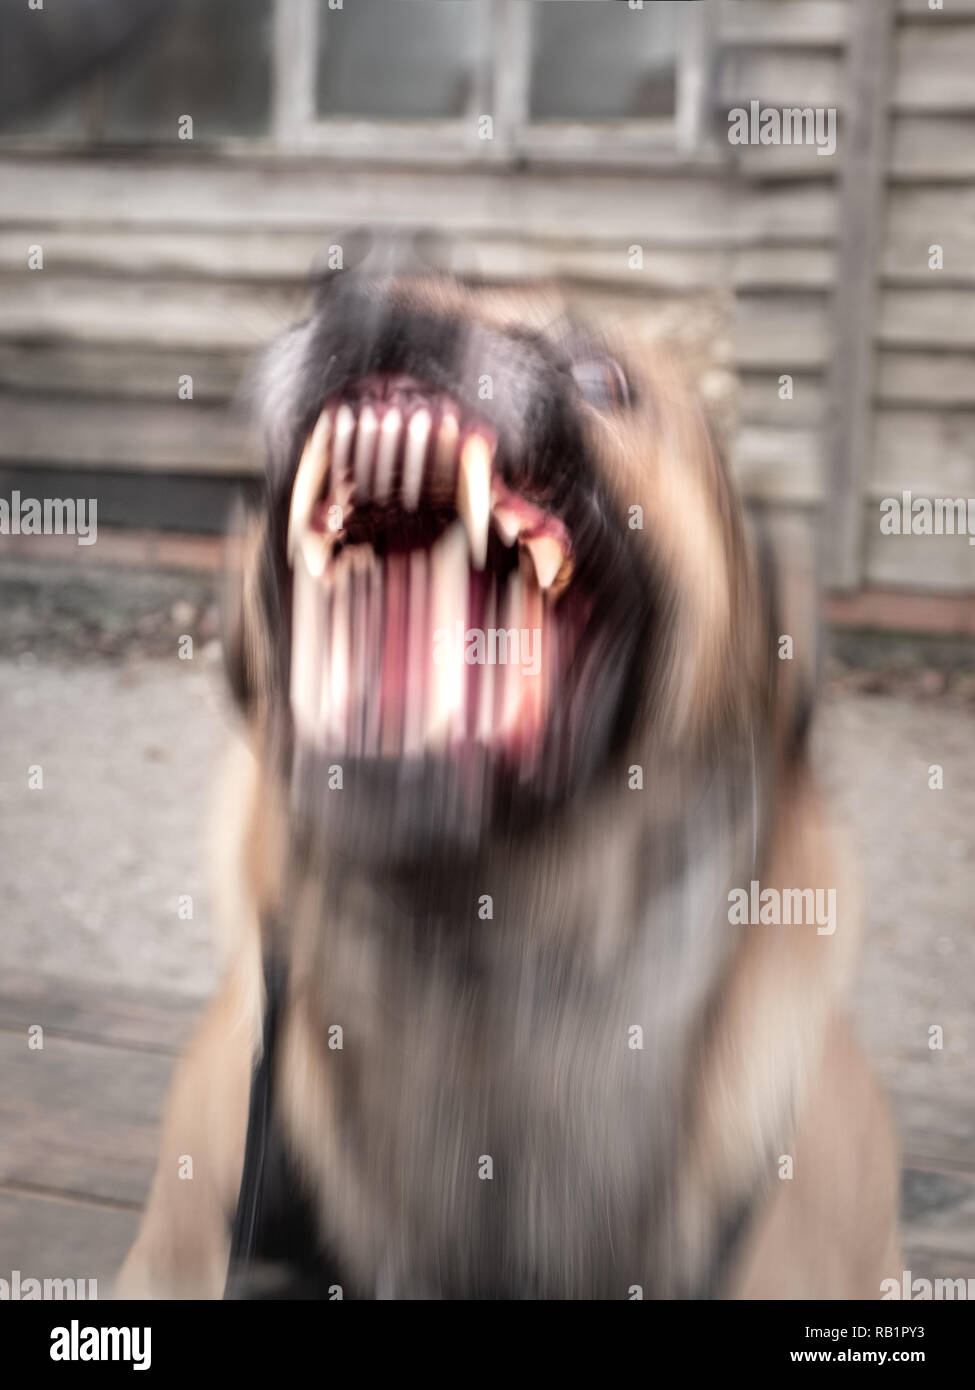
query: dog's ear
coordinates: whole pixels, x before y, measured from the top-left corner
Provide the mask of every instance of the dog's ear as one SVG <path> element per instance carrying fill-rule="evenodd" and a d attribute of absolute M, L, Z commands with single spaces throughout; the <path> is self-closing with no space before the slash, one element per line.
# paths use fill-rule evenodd
<path fill-rule="evenodd" d="M 768 656 L 769 706 L 775 740 L 784 761 L 791 762 L 804 756 L 819 687 L 822 651 L 816 538 L 813 525 L 804 517 L 756 503 L 748 508 L 748 519 L 754 538 Z"/>

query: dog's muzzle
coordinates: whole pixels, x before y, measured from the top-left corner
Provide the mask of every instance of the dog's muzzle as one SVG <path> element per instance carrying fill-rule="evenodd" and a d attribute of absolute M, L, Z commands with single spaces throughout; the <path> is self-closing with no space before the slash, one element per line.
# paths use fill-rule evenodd
<path fill-rule="evenodd" d="M 476 747 L 487 749 L 528 778 L 536 773 L 545 726 L 572 663 L 586 615 L 584 603 L 569 595 L 573 571 L 573 542 L 563 521 L 506 486 L 494 465 L 498 440 L 489 424 L 466 413 L 455 401 L 405 376 L 379 375 L 363 380 L 324 407 L 302 453 L 291 497 L 287 551 L 293 574 L 291 704 L 298 738 L 336 755 L 406 759 L 448 750 L 461 757 Z"/>

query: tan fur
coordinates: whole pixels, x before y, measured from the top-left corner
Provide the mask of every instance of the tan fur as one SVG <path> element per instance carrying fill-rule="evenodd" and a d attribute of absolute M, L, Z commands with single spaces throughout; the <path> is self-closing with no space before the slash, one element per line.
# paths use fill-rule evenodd
<path fill-rule="evenodd" d="M 896 1160 L 887 1115 L 844 1019 L 844 1002 L 855 958 L 859 913 L 850 875 L 840 872 L 821 802 L 804 762 L 786 747 L 797 681 L 770 653 L 755 555 L 729 485 L 678 368 L 663 355 L 646 353 L 629 364 L 650 387 L 636 411 L 608 417 L 586 407 L 588 444 L 623 517 L 635 503 L 676 600 L 665 640 L 665 684 L 649 697 L 625 759 L 659 769 L 659 794 L 635 801 L 624 785 L 595 792 L 523 853 L 509 844 L 486 855 L 480 889 L 495 896 L 493 934 L 471 946 L 495 993 L 471 994 L 446 954 L 412 955 L 371 925 L 412 908 L 351 871 L 303 870 L 281 941 L 290 962 L 290 984 L 276 1081 L 293 1153 L 320 1200 L 320 1224 L 363 1284 L 394 1293 L 411 1277 L 475 1279 L 483 1193 L 461 1178 L 491 1138 L 518 1155 L 505 1236 L 517 1261 L 536 1272 L 543 1288 L 582 1289 L 599 1211 L 636 1269 L 652 1253 L 674 1288 L 695 1288 L 713 1255 L 715 1231 L 739 1203 L 750 1203 L 754 1220 L 719 1293 L 739 1297 L 878 1297 L 881 1279 L 896 1269 Z M 119 1282 L 125 1293 L 220 1296 L 246 1127 L 247 1087 L 258 1037 L 261 988 L 257 923 L 278 905 L 290 853 L 286 794 L 263 755 L 264 713 L 258 704 L 238 778 L 236 846 L 220 871 L 238 933 L 223 987 L 176 1079 L 146 1218 Z M 752 868 L 763 887 L 836 888 L 840 923 L 831 937 L 808 927 L 726 926 L 717 937 L 692 935 L 701 902 L 713 904 L 732 867 L 747 862 L 750 841 L 765 847 Z M 771 763 L 753 768 L 770 811 L 769 825 L 709 818 L 698 802 L 715 742 L 743 740 L 768 681 L 778 681 Z M 559 307 L 547 296 L 480 295 L 423 280 L 399 288 L 406 300 L 498 328 L 551 325 Z M 676 903 L 660 892 L 632 926 L 631 880 L 655 835 L 682 823 L 692 863 Z M 247 659 L 256 670 L 269 658 L 272 636 L 255 623 L 254 562 L 259 536 L 246 548 L 243 611 Z M 627 1194 L 640 1190 L 644 1164 L 666 1179 L 665 1215 L 627 1224 Z M 629 1072 L 623 1039 L 633 1023 L 646 1024 L 655 1061 Z M 352 1072 L 326 1046 L 327 1027 L 343 1025 L 356 1064 Z M 352 1153 L 339 1120 L 352 1112 L 364 1137 Z M 570 1150 L 554 1204 L 545 1171 Z M 553 961 L 569 972 L 557 999 L 545 987 Z M 177 1155 L 194 1154 L 194 1183 L 177 1181 Z M 794 1158 L 794 1179 L 778 1177 L 780 1155 Z M 671 920 L 688 928 L 689 945 L 674 940 Z M 646 1108 L 648 1128 L 634 1127 L 633 1108 Z M 524 1152 L 516 1147 L 525 1129 L 537 1136 Z"/>

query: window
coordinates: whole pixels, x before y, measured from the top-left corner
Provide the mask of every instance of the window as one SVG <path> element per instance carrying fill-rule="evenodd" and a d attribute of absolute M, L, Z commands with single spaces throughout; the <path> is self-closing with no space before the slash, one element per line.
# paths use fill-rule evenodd
<path fill-rule="evenodd" d="M 470 119 L 487 98 L 486 84 L 489 7 L 478 0 L 415 0 L 393 5 L 387 0 L 346 0 L 341 10 L 330 9 L 327 0 L 317 0 L 317 29 L 315 91 L 317 117 L 353 117 L 379 120 Z"/>
<path fill-rule="evenodd" d="M 194 143 L 326 152 L 329 156 L 476 162 L 541 157 L 626 162 L 656 150 L 689 150 L 702 143 L 710 5 L 689 0 L 645 0 L 640 8 L 620 0 L 196 0 L 163 17 L 153 30 L 62 97 L 45 113 L 7 126 L 3 134 L 57 142 L 172 144 L 181 116 L 192 116 Z"/>
<path fill-rule="evenodd" d="M 323 149 L 334 155 L 404 154 L 427 159 L 454 156 L 488 160 L 531 155 L 572 156 L 596 154 L 618 160 L 653 147 L 692 148 L 700 143 L 705 115 L 703 100 L 710 7 L 681 0 L 647 0 L 640 8 L 615 0 L 350 0 L 276 0 L 276 135 L 283 147 Z"/>
<path fill-rule="evenodd" d="M 201 145 L 237 137 L 248 140 L 269 136 L 271 125 L 271 45 L 273 26 L 273 0 L 196 0 L 160 16 L 160 21 L 138 32 L 121 50 L 116 61 L 107 62 L 63 92 L 47 108 L 7 122 L 2 133 L 46 138 L 50 141 L 144 145 L 173 143 L 181 116 L 192 116 L 194 141 Z M 60 15 L 52 5 L 49 21 L 56 34 Z"/>
<path fill-rule="evenodd" d="M 680 4 L 649 4 L 641 11 L 630 10 L 626 4 L 579 3 L 575 0 L 532 0 L 532 13 L 529 112 L 531 120 L 596 121 L 672 117 L 675 111 L 677 59 L 687 6 Z"/>

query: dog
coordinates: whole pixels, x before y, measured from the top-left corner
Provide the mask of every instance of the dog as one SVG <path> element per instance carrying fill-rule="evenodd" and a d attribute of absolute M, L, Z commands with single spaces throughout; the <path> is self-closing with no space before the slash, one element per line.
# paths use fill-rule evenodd
<path fill-rule="evenodd" d="M 242 532 L 225 649 L 243 730 L 221 804 L 215 865 L 228 944 L 224 982 L 175 1078 L 148 1208 L 118 1285 L 127 1296 L 390 1298 L 876 1298 L 897 1256 L 897 1160 L 885 1103 L 857 1046 L 845 1010 L 859 927 L 854 883 L 837 856 L 807 750 L 816 674 L 814 619 L 782 564 L 768 522 L 746 516 L 682 370 L 667 352 L 588 328 L 550 292 L 489 288 L 434 274 L 342 272 L 322 282 L 311 312 L 267 353 L 254 386 L 268 462 L 264 489 Z M 729 905 L 761 890 L 761 901 L 835 901 L 835 920 L 743 921 Z"/>

